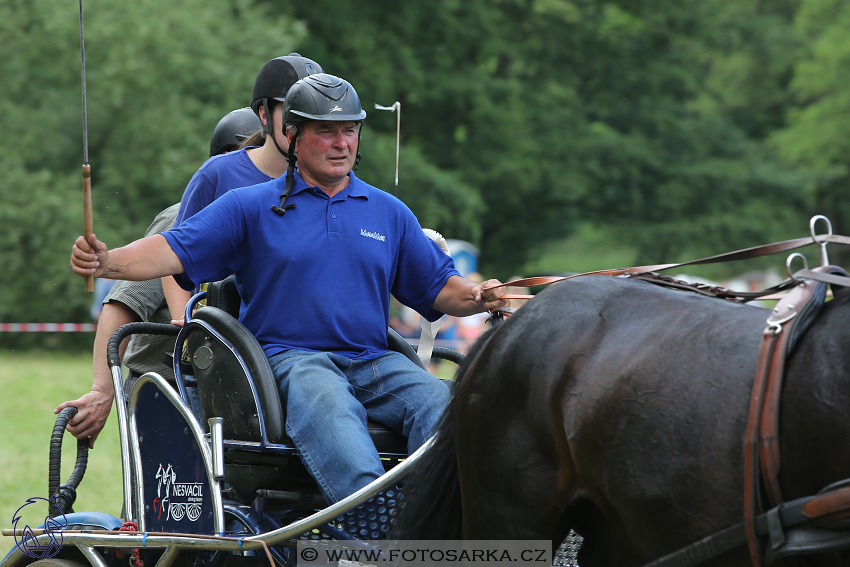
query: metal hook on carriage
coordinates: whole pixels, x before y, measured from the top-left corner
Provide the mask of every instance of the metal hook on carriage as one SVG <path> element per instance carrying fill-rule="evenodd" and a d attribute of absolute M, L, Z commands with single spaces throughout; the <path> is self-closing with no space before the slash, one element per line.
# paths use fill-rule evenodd
<path fill-rule="evenodd" d="M 829 237 L 833 236 L 833 231 L 831 223 L 827 217 L 823 215 L 815 215 L 810 220 L 810 233 L 814 241 L 820 248 L 821 266 L 825 267 L 829 265 L 828 255 L 826 249 Z M 820 219 L 826 223 L 827 231 L 825 235 L 820 235 L 816 232 L 816 224 Z M 823 240 L 819 240 L 819 236 L 821 236 Z"/>
<path fill-rule="evenodd" d="M 793 280 L 795 279 L 794 276 L 795 273 L 792 267 L 793 262 L 795 258 L 799 258 L 803 264 L 803 269 L 808 270 L 808 264 L 807 259 L 802 253 L 796 252 L 789 255 L 786 260 L 786 270 L 789 277 Z M 800 282 L 804 285 L 805 285 L 805 282 Z"/>

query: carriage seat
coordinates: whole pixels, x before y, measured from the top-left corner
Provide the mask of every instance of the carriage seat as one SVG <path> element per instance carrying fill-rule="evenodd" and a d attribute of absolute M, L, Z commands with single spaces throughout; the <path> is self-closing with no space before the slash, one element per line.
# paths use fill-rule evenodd
<path fill-rule="evenodd" d="M 236 318 L 241 304 L 234 280 L 232 276 L 210 285 L 207 294 L 207 306 L 197 310 L 187 326 L 191 328 L 186 336 L 186 343 L 194 376 L 197 381 L 204 416 L 224 418 L 224 439 L 291 444 L 283 429 L 285 417 L 275 381 L 268 359 L 256 339 Z M 369 432 L 379 453 L 407 454 L 407 441 L 403 436 L 378 424 L 369 423 Z M 412 347 L 394 330 L 388 329 L 389 350 L 399 351 L 421 366 L 421 362 Z M 210 326 L 220 334 L 220 339 L 205 331 L 204 325 Z"/>

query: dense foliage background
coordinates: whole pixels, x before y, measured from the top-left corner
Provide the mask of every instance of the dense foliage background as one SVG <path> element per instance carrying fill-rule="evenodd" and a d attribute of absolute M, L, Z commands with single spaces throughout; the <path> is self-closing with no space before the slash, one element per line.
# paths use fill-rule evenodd
<path fill-rule="evenodd" d="M 850 4 L 837 0 L 609 0 L 434 0 L 430 2 L 289 0 L 141 0 L 131 3 L 85 0 L 89 148 L 92 168 L 96 234 L 114 247 L 139 237 L 157 212 L 178 199 L 192 174 L 205 159 L 213 125 L 228 111 L 248 104 L 256 72 L 270 58 L 297 50 L 354 83 L 369 114 L 363 136 L 361 178 L 393 192 L 396 114 L 372 110 L 374 104 L 402 103 L 402 152 L 398 194 L 429 227 L 480 246 L 483 273 L 498 277 L 614 267 L 610 264 L 674 261 L 804 235 L 811 214 L 828 214 L 837 233 L 850 231 L 850 200 L 844 198 L 850 175 L 850 40 Z M 5 0 L 0 6 L 0 132 L 0 258 L 0 322 L 87 321 L 90 297 L 66 265 L 70 244 L 81 230 L 80 167 L 83 158 L 78 3 L 71 0 Z"/>

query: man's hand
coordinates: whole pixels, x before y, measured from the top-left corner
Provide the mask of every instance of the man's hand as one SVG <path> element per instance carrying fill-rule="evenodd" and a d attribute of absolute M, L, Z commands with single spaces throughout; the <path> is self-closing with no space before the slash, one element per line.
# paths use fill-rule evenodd
<path fill-rule="evenodd" d="M 85 277 L 91 275 L 98 277 L 102 275 L 108 260 L 108 250 L 105 244 L 97 239 L 95 234 L 91 234 L 88 241 L 82 236 L 78 237 L 72 249 L 70 263 L 72 269 L 78 276 Z"/>
<path fill-rule="evenodd" d="M 491 310 L 510 306 L 510 300 L 500 298 L 506 294 L 506 290 L 499 280 L 492 279 L 482 283 L 474 283 L 454 274 L 448 280 L 438 295 L 433 305 L 434 309 L 442 313 L 460 317 Z M 490 289 L 482 289 L 491 286 L 497 286 Z"/>
<path fill-rule="evenodd" d="M 505 287 L 500 285 L 500 281 L 496 279 L 491 279 L 476 285 L 473 289 L 473 293 L 475 297 L 476 302 L 483 304 L 484 310 L 491 311 L 500 308 L 506 308 L 510 306 L 510 299 L 500 299 L 507 293 Z M 488 289 L 482 289 L 491 286 L 499 286 Z"/>
<path fill-rule="evenodd" d="M 89 439 L 89 447 L 93 449 L 95 441 L 105 424 L 110 413 L 114 396 L 112 392 L 102 392 L 93 390 L 78 399 L 60 404 L 53 412 L 57 414 L 66 407 L 72 406 L 77 408 L 78 412 L 68 423 L 66 429 L 78 439 Z"/>

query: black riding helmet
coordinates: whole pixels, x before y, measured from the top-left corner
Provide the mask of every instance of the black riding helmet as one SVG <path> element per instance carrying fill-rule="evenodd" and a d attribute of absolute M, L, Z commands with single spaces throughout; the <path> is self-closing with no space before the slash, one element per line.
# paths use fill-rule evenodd
<path fill-rule="evenodd" d="M 259 119 L 249 106 L 229 112 L 219 121 L 215 128 L 211 139 L 210 150 L 210 157 L 236 149 L 240 143 L 264 127 Z"/>
<path fill-rule="evenodd" d="M 297 53 L 292 53 L 286 56 L 278 57 L 267 62 L 260 71 L 256 79 L 252 94 L 251 108 L 259 118 L 259 107 L 264 107 L 267 118 L 267 124 L 263 127 L 267 135 L 272 134 L 271 116 L 269 105 L 269 99 L 283 102 L 288 91 L 293 84 L 299 80 L 316 73 L 323 73 L 321 66 L 313 60 L 301 56 Z M 286 152 L 278 145 L 273 135 L 272 139 L 282 155 L 287 156 Z"/>
<path fill-rule="evenodd" d="M 302 124 L 309 121 L 362 122 L 366 116 L 358 96 L 352 85 L 343 79 L 332 75 L 321 73 L 303 78 L 291 86 L 284 100 L 283 119 L 285 125 L 293 125 L 297 128 Z M 294 180 L 294 170 L 297 159 L 294 151 L 297 135 L 290 142 L 288 157 L 289 166 L 287 171 L 285 188 L 279 206 L 273 206 L 272 210 L 281 216 L 294 205 L 283 207 L 286 200 L 291 193 Z M 358 150 L 354 166 L 355 171 L 361 158 Z"/>
<path fill-rule="evenodd" d="M 322 73 L 308 76 L 292 85 L 284 101 L 283 115 L 285 124 L 297 124 L 312 120 L 321 121 L 361 121 L 365 119 L 366 113 L 362 108 L 359 97 L 351 84 L 343 79 L 327 74 Z"/>

